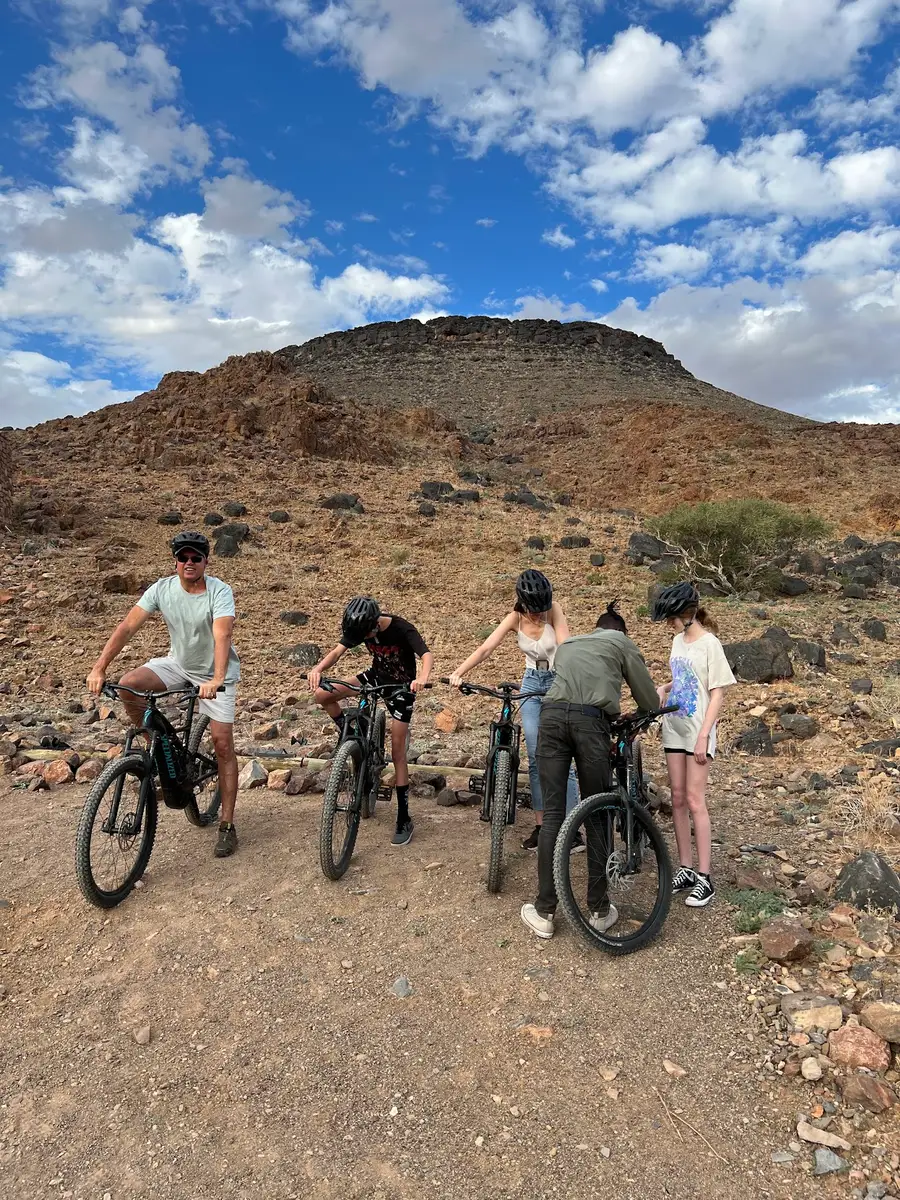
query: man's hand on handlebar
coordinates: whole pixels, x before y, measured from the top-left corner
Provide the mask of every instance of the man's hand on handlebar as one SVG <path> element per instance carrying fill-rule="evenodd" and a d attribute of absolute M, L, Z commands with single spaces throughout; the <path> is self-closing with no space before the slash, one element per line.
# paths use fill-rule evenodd
<path fill-rule="evenodd" d="M 199 685 L 198 690 L 198 698 L 206 700 L 214 699 L 218 691 L 225 691 L 224 682 L 214 678 Z"/>
<path fill-rule="evenodd" d="M 315 667 L 310 669 L 306 676 L 309 686 L 310 692 L 315 692 L 320 687 L 320 683 L 323 672 L 319 668 Z"/>
<path fill-rule="evenodd" d="M 96 696 L 100 694 L 106 681 L 106 670 L 95 665 L 89 673 L 86 679 L 87 687 L 90 693 Z"/>

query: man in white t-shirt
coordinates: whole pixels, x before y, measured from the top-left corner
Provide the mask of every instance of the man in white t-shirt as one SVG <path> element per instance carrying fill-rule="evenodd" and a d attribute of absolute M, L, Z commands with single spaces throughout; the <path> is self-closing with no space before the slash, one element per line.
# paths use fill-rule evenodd
<path fill-rule="evenodd" d="M 236 611 L 231 587 L 206 573 L 210 547 L 204 533 L 182 531 L 170 543 L 176 571 L 152 584 L 113 632 L 87 678 L 88 689 L 98 695 L 106 680 L 107 668 L 154 612 L 160 613 L 169 631 L 170 652 L 126 673 L 119 682 L 138 691 L 164 691 L 194 684 L 199 686 L 199 711 L 210 716 L 209 728 L 217 758 L 222 817 L 214 856 L 227 857 L 238 848 L 234 819 L 238 774 L 233 735 L 236 684 L 240 676 L 239 659 L 231 641 Z M 124 692 L 121 697 L 131 722 L 141 725 L 144 708 L 139 698 Z"/>

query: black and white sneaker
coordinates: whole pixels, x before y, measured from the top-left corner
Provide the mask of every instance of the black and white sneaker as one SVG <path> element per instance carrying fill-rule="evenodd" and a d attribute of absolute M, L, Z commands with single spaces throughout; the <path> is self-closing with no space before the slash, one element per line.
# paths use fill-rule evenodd
<path fill-rule="evenodd" d="M 405 846 L 412 840 L 414 826 L 411 819 L 397 827 L 391 843 L 394 846 Z"/>
<path fill-rule="evenodd" d="M 586 848 L 584 837 L 581 831 L 577 830 L 570 846 L 570 854 L 583 853 Z"/>
<path fill-rule="evenodd" d="M 522 848 L 526 850 L 536 850 L 538 846 L 541 825 L 536 825 L 529 836 L 521 841 Z"/>
<path fill-rule="evenodd" d="M 695 885 L 685 900 L 685 904 L 690 907 L 705 907 L 711 902 L 715 895 L 715 889 L 710 878 L 698 872 Z"/>
<path fill-rule="evenodd" d="M 690 867 L 681 866 L 675 875 L 672 882 L 672 891 L 674 895 L 686 890 L 693 889 L 697 882 L 698 876 L 696 872 Z"/>

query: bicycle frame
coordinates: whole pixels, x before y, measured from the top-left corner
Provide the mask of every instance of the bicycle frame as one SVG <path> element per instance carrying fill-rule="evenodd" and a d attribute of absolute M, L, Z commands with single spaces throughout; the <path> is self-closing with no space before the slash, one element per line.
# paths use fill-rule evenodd
<path fill-rule="evenodd" d="M 480 819 L 486 822 L 491 822 L 491 800 L 493 793 L 493 775 L 497 754 L 502 748 L 510 751 L 511 767 L 511 783 L 506 823 L 511 826 L 515 821 L 520 754 L 521 726 L 514 720 L 512 691 L 501 688 L 504 693 L 499 719 L 491 722 L 489 745 L 485 774 Z"/>
<path fill-rule="evenodd" d="M 611 766 L 618 790 L 624 802 L 624 828 L 621 832 L 626 845 L 626 858 L 620 869 L 620 874 L 626 876 L 638 873 L 641 868 L 641 842 L 634 837 L 633 801 L 630 793 L 628 773 L 633 764 L 633 745 L 638 736 L 650 728 L 660 716 L 667 712 L 676 711 L 679 706 L 669 706 L 657 712 L 642 714 L 631 717 L 621 717 L 614 721 L 612 729 Z"/>
<path fill-rule="evenodd" d="M 361 747 L 363 760 L 362 768 L 357 778 L 356 802 L 361 804 L 370 787 L 374 755 L 373 740 L 378 703 L 381 695 L 376 691 L 371 691 L 367 685 L 363 684 L 359 686 L 358 700 L 354 710 L 347 712 L 339 745 L 354 739 Z"/>

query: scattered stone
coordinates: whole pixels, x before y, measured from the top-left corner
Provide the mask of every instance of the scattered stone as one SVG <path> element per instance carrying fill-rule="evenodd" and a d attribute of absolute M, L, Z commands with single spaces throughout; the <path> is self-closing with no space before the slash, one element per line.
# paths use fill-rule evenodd
<path fill-rule="evenodd" d="M 429 501 L 423 501 L 418 506 L 418 514 L 424 517 L 431 518 L 437 516 L 437 509 L 435 505 Z"/>
<path fill-rule="evenodd" d="M 215 546 L 215 552 L 219 557 L 226 558 L 236 557 L 240 551 L 240 543 L 233 535 L 225 534 L 217 539 Z"/>
<path fill-rule="evenodd" d="M 413 990 L 412 985 L 407 977 L 401 976 L 396 979 L 392 988 L 393 994 L 398 998 L 405 999 L 411 997 Z"/>
<path fill-rule="evenodd" d="M 279 725 L 274 721 L 256 729 L 253 734 L 254 740 L 264 741 L 268 741 L 276 739 L 280 733 Z"/>
<path fill-rule="evenodd" d="M 796 1129 L 798 1137 L 803 1141 L 821 1146 L 848 1151 L 853 1148 L 846 1140 L 826 1129 L 819 1129 L 805 1120 L 800 1120 Z"/>
<path fill-rule="evenodd" d="M 830 1032 L 841 1028 L 843 1021 L 843 1014 L 839 1002 L 835 999 L 812 992 L 801 991 L 782 996 L 780 1004 L 782 1013 L 794 1031 L 808 1034 L 815 1031 Z"/>
<path fill-rule="evenodd" d="M 172 510 L 160 515 L 157 520 L 158 524 L 162 525 L 173 526 L 182 524 L 182 514 L 176 510 Z"/>
<path fill-rule="evenodd" d="M 793 678 L 793 668 L 785 648 L 765 638 L 758 638 L 742 642 L 728 644 L 724 648 L 727 659 L 737 678 L 742 681 L 766 683 L 781 679 Z"/>
<path fill-rule="evenodd" d="M 550 505 L 540 498 L 528 487 L 523 486 L 516 491 L 509 491 L 504 494 L 503 498 L 504 502 L 518 504 L 523 506 L 532 508 L 538 511 L 549 511 Z"/>
<path fill-rule="evenodd" d="M 795 597 L 807 593 L 811 590 L 807 581 L 797 576 L 793 576 L 782 573 L 778 579 L 775 586 L 777 592 L 781 595 L 788 597 Z"/>
<path fill-rule="evenodd" d="M 246 515 L 247 511 L 246 506 L 238 502 L 227 502 L 222 507 L 224 513 L 228 516 L 234 518 L 240 517 Z"/>
<path fill-rule="evenodd" d="M 46 764 L 42 773 L 44 782 L 50 787 L 63 785 L 73 782 L 74 774 L 70 765 L 63 759 L 58 759 Z"/>
<path fill-rule="evenodd" d="M 686 1069 L 669 1059 L 663 1059 L 663 1066 L 666 1073 L 675 1078 L 684 1078 L 688 1073 Z"/>
<path fill-rule="evenodd" d="M 859 645 L 859 640 L 846 624 L 841 622 L 836 622 L 833 626 L 831 636 L 831 641 L 837 645 Z"/>
<path fill-rule="evenodd" d="M 897 1098 L 893 1089 L 885 1082 L 870 1074 L 860 1073 L 845 1078 L 842 1084 L 842 1097 L 845 1104 L 858 1106 L 874 1114 L 882 1113 L 895 1104 Z"/>
<path fill-rule="evenodd" d="M 649 533 L 642 531 L 637 531 L 631 534 L 627 546 L 625 556 L 626 562 L 636 566 L 642 566 L 646 560 L 655 561 L 665 556 L 667 549 L 666 543 Z"/>
<path fill-rule="evenodd" d="M 827 574 L 832 564 L 823 554 L 814 550 L 808 550 L 801 553 L 797 562 L 797 569 L 800 574 L 804 575 L 823 576 Z"/>
<path fill-rule="evenodd" d="M 270 790 L 285 791 L 291 778 L 292 771 L 288 768 L 286 769 L 279 769 L 270 771 L 268 777 L 266 786 Z"/>
<path fill-rule="evenodd" d="M 457 794 L 452 788 L 444 788 L 436 795 L 436 805 L 443 807 L 448 807 L 455 806 L 458 802 Z"/>
<path fill-rule="evenodd" d="M 337 511 L 352 511 L 362 514 L 364 510 L 358 495 L 346 493 L 337 493 L 324 498 L 320 502 L 320 507 L 330 510 Z"/>
<path fill-rule="evenodd" d="M 842 599 L 848 599 L 863 600 L 868 598 L 868 591 L 862 584 L 853 582 L 846 582 L 843 586 L 840 594 Z"/>
<path fill-rule="evenodd" d="M 784 713 L 779 719 L 779 723 L 785 731 L 798 740 L 805 740 L 815 736 L 819 732 L 820 728 L 818 721 L 814 718 L 800 713 Z"/>
<path fill-rule="evenodd" d="M 886 642 L 886 628 L 884 623 L 880 619 L 872 618 L 863 622 L 863 630 L 866 636 L 871 640 L 882 642 Z"/>
<path fill-rule="evenodd" d="M 290 514 L 283 510 L 275 510 L 268 514 L 270 520 L 275 523 L 286 523 L 290 521 Z"/>
<path fill-rule="evenodd" d="M 755 725 L 751 726 L 738 735 L 734 743 L 734 749 L 757 757 L 775 757 L 775 751 L 770 730 L 767 724 L 759 720 Z"/>
<path fill-rule="evenodd" d="M 853 1068 L 863 1067 L 873 1071 L 884 1072 L 890 1065 L 891 1059 L 890 1048 L 887 1042 L 873 1031 L 859 1024 L 849 1023 L 829 1036 L 829 1056 L 835 1063 Z"/>
<path fill-rule="evenodd" d="M 796 920 L 789 917 L 778 917 L 765 923 L 759 931 L 760 944 L 763 952 L 770 959 L 781 962 L 795 961 L 806 957 L 811 949 L 813 941 L 811 933 Z"/>
<path fill-rule="evenodd" d="M 322 651 L 320 645 L 309 643 L 299 643 L 283 651 L 283 657 L 291 666 L 308 668 L 316 665 L 322 657 Z"/>
<path fill-rule="evenodd" d="M 823 1074 L 823 1070 L 817 1059 L 811 1056 L 802 1060 L 801 1067 L 801 1074 L 804 1080 L 808 1082 L 814 1082 L 820 1080 Z"/>
<path fill-rule="evenodd" d="M 885 859 L 873 851 L 867 849 L 844 866 L 839 876 L 834 894 L 836 899 L 848 902 L 860 908 L 900 909 L 900 879 Z"/>
<path fill-rule="evenodd" d="M 454 490 L 454 484 L 444 481 L 426 481 L 421 483 L 420 489 L 422 496 L 429 500 L 433 500 L 440 499 L 442 496 L 451 494 Z"/>
<path fill-rule="evenodd" d="M 283 611 L 280 615 L 280 620 L 285 623 L 294 626 L 305 626 L 309 620 L 309 614 L 298 610 Z"/>
<path fill-rule="evenodd" d="M 292 769 L 290 779 L 285 788 L 285 795 L 301 795 L 317 790 L 318 780 L 318 772 L 302 769 L 296 770 Z"/>
<path fill-rule="evenodd" d="M 138 1045 L 145 1046 L 150 1043 L 152 1034 L 151 1026 L 148 1024 L 138 1028 L 134 1033 L 134 1040 Z"/>
<path fill-rule="evenodd" d="M 481 496 L 480 492 L 474 489 L 458 489 L 443 498 L 444 502 L 460 504 L 472 502 L 480 502 Z"/>
<path fill-rule="evenodd" d="M 810 666 L 823 672 L 827 670 L 827 659 L 825 647 L 819 643 L 803 639 L 794 641 L 792 652 L 796 658 Z"/>
<path fill-rule="evenodd" d="M 561 538 L 557 544 L 560 548 L 567 549 L 579 549 L 584 548 L 590 545 L 590 538 L 583 535 L 568 535 Z"/>
<path fill-rule="evenodd" d="M 75 775 L 75 782 L 81 784 L 86 784 L 94 781 L 100 774 L 103 768 L 103 763 L 96 759 L 89 759 L 80 765 Z"/>
<path fill-rule="evenodd" d="M 848 1166 L 847 1161 L 828 1148 L 818 1148 L 814 1153 L 814 1161 L 813 1174 L 817 1176 L 844 1171 Z"/>
<path fill-rule="evenodd" d="M 590 555 L 589 562 L 592 567 L 603 567 L 606 561 L 605 556 L 601 551 Z"/>
<path fill-rule="evenodd" d="M 221 513 L 211 512 L 205 515 L 204 520 L 204 524 L 208 526 L 216 526 L 221 525 L 224 521 L 224 517 Z"/>
<path fill-rule="evenodd" d="M 134 572 L 108 574 L 102 579 L 101 586 L 102 591 L 109 594 L 128 594 L 139 595 L 145 590 L 143 583 Z"/>
<path fill-rule="evenodd" d="M 808 871 L 805 878 L 805 882 L 816 898 L 821 899 L 827 896 L 831 889 L 834 881 L 832 875 L 827 871 L 823 869 L 813 869 Z"/>
<path fill-rule="evenodd" d="M 876 1001 L 863 1006 L 860 1015 L 862 1023 L 886 1041 L 894 1043 L 900 1043 L 900 1003 L 893 1001 Z"/>
<path fill-rule="evenodd" d="M 771 1161 L 777 1165 L 792 1165 L 795 1161 L 795 1156 L 788 1151 L 778 1150 L 771 1153 Z"/>
<path fill-rule="evenodd" d="M 856 694 L 863 695 L 871 695 L 873 690 L 873 684 L 871 679 L 864 677 L 856 679 L 850 681 L 850 690 Z"/>
<path fill-rule="evenodd" d="M 447 734 L 451 734 L 457 732 L 461 725 L 461 718 L 450 709 L 444 708 L 434 717 L 434 727 L 441 732 Z"/>
<path fill-rule="evenodd" d="M 258 787 L 264 786 L 268 779 L 268 772 L 255 760 L 246 764 L 239 774 L 238 783 L 239 789 L 246 790 Z"/>

